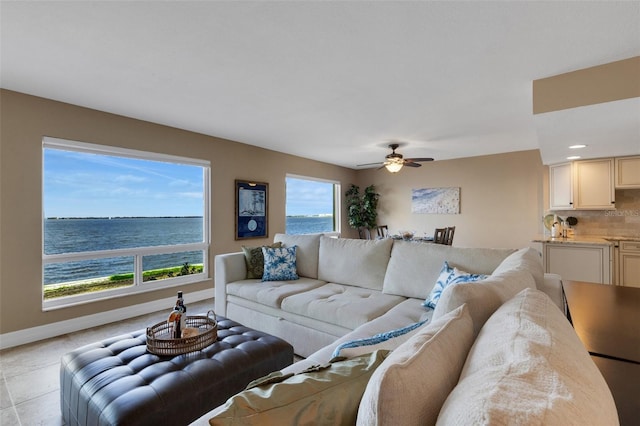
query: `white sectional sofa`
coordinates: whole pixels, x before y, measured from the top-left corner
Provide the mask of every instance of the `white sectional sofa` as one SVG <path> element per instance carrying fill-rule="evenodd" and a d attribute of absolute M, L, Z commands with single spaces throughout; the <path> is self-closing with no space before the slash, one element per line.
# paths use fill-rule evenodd
<path fill-rule="evenodd" d="M 276 234 L 274 241 L 289 247 L 296 246 L 298 281 L 263 281 L 259 279 L 248 279 L 245 257 L 242 252 L 219 255 L 215 257 L 215 305 L 216 313 L 286 340 L 292 344 L 297 354 L 305 357 L 361 326 L 379 317 L 393 318 L 400 312 L 411 322 L 431 317 L 433 310 L 424 308 L 422 304 L 434 286 L 445 260 L 464 271 L 481 274 L 491 274 L 515 249 L 463 248 L 433 244 L 389 240 L 366 240 L 331 238 L 320 235 L 296 235 Z M 517 288 L 544 286 L 545 280 L 540 262 L 524 262 L 519 255 L 518 260 L 505 265 L 498 272 L 513 272 L 510 276 L 523 284 Z M 547 275 L 545 288 L 555 301 L 562 307 L 560 280 L 557 276 Z M 499 295 L 505 299 L 514 295 L 513 291 Z"/>
<path fill-rule="evenodd" d="M 304 359 L 276 374 L 273 382 L 243 392 L 194 423 L 205 425 L 212 416 L 211 424 L 267 424 L 277 418 L 279 424 L 299 424 L 313 418 L 310 424 L 546 424 L 618 424 L 615 404 L 606 383 L 565 317 L 560 277 L 543 273 L 540 256 L 534 249 L 463 248 L 440 245 L 388 240 L 351 240 L 312 235 L 298 236 L 279 234 L 273 239 L 286 247 L 295 246 L 299 280 L 265 281 L 249 279 L 243 252 L 215 256 L 215 299 L 216 313 L 289 341 Z M 445 261 L 459 273 L 486 274 L 481 281 L 446 285 L 433 309 L 423 306 L 440 276 Z M 307 401 L 305 387 L 315 374 L 334 374 L 312 385 L 312 399 Z M 305 371 L 316 365 L 330 365 L 327 373 Z M 295 391 L 283 389 L 295 382 Z M 351 380 L 355 370 L 360 381 Z M 328 386 L 326 392 L 317 389 Z"/>

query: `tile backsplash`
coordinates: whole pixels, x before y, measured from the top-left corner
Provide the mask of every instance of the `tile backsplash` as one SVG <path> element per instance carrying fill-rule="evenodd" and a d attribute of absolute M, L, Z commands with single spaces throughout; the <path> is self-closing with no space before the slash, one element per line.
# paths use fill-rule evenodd
<path fill-rule="evenodd" d="M 616 210 L 586 210 L 564 211 L 550 211 L 565 219 L 570 215 L 578 219 L 578 223 L 574 226 L 576 235 L 613 236 L 640 237 L 640 189 L 628 189 L 624 190 L 616 190 Z"/>

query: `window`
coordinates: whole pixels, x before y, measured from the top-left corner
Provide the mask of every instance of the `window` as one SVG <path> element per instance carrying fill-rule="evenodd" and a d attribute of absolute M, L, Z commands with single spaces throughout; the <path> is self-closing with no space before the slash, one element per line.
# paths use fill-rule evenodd
<path fill-rule="evenodd" d="M 200 281 L 208 277 L 209 218 L 209 186 L 210 164 L 206 161 L 63 140 L 45 137 L 43 141 L 43 308 L 48 309 L 99 299 L 175 286 Z"/>
<path fill-rule="evenodd" d="M 324 180 L 292 175 L 287 175 L 286 180 L 286 234 L 324 233 L 339 233 L 340 189 L 339 182 Z"/>

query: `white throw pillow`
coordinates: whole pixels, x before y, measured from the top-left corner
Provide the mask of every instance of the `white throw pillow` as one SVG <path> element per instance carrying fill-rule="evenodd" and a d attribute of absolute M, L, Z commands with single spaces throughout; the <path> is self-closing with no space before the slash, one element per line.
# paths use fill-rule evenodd
<path fill-rule="evenodd" d="M 499 274 L 505 271 L 515 269 L 523 269 L 529 272 L 533 277 L 536 284 L 536 288 L 542 289 L 544 285 L 544 270 L 540 253 L 533 248 L 527 247 L 518 250 L 507 257 L 501 263 L 493 272 L 493 274 Z"/>
<path fill-rule="evenodd" d="M 434 424 L 441 407 L 450 391 L 455 387 L 468 352 L 473 342 L 473 332 L 472 321 L 466 306 L 462 306 L 427 326 L 405 343 L 392 352 L 373 374 L 367 386 L 359 406 L 357 425 L 401 425 L 406 426 Z"/>
<path fill-rule="evenodd" d="M 458 384 L 448 397 L 439 415 L 438 424 L 449 425 L 495 424 L 500 425 L 618 425 L 616 407 L 608 386 L 568 321 L 554 303 L 543 293 L 534 289 L 526 289 L 500 307 L 485 324 L 470 351 Z"/>

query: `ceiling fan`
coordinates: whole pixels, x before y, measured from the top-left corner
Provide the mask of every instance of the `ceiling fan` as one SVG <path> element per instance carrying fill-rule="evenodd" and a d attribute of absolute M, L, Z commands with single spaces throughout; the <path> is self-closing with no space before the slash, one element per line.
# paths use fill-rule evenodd
<path fill-rule="evenodd" d="M 371 163 L 358 165 L 358 167 L 364 166 L 379 165 L 383 165 L 379 168 L 385 167 L 388 171 L 392 173 L 396 173 L 400 171 L 403 166 L 414 167 L 420 167 L 422 162 L 433 161 L 433 158 L 413 158 L 403 159 L 403 155 L 395 152 L 395 151 L 400 145 L 397 143 L 393 143 L 388 146 L 392 149 L 392 153 L 387 155 L 384 162 Z"/>

